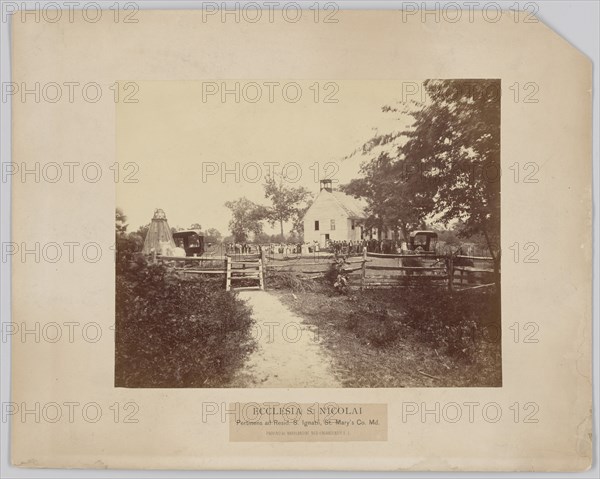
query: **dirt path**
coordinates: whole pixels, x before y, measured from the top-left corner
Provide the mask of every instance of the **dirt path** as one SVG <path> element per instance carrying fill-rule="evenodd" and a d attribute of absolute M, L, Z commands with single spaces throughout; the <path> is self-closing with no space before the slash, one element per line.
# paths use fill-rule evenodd
<path fill-rule="evenodd" d="M 256 351 L 249 357 L 241 371 L 236 375 L 230 387 L 263 387 L 267 388 L 322 387 L 342 387 L 341 383 L 334 377 L 331 366 L 332 359 L 320 342 L 316 329 L 306 323 L 303 319 L 292 312 L 275 296 L 264 291 L 241 291 L 238 295 L 252 306 L 254 322 L 253 335 L 258 344 Z"/>

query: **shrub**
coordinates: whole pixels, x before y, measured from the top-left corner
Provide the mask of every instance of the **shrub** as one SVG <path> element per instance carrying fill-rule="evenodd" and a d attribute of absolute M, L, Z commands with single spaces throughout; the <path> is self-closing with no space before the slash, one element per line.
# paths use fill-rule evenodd
<path fill-rule="evenodd" d="M 459 357 L 468 360 L 472 360 L 481 339 L 485 339 L 482 330 L 483 325 L 495 325 L 500 326 L 500 312 L 498 298 L 494 292 L 468 291 L 451 294 L 445 290 L 429 291 L 415 289 L 409 292 L 403 304 L 407 322 L 418 333 L 422 340 L 444 351 L 449 355 Z"/>
<path fill-rule="evenodd" d="M 134 234 L 122 234 L 116 234 L 116 245 L 115 264 L 117 273 L 122 273 L 132 268 L 132 264 L 140 260 L 138 254 L 141 250 L 143 246 L 143 242 L 140 243 L 139 238 Z"/>
<path fill-rule="evenodd" d="M 344 270 L 345 264 L 347 266 L 346 257 L 341 255 L 336 255 L 325 276 L 325 280 L 334 287 L 339 294 L 348 294 L 349 290 L 348 281 L 348 277 Z"/>
<path fill-rule="evenodd" d="M 402 328 L 402 324 L 399 318 L 395 318 L 386 308 L 381 306 L 374 302 L 366 301 L 363 303 L 359 303 L 358 308 L 351 311 L 345 322 L 345 328 L 352 332 L 360 339 L 377 347 L 384 347 L 398 339 Z"/>
<path fill-rule="evenodd" d="M 306 277 L 299 273 L 276 271 L 270 271 L 266 277 L 266 284 L 269 289 L 290 290 L 295 293 L 313 292 L 317 290 L 319 285 L 312 279 Z"/>
<path fill-rule="evenodd" d="M 125 387 L 213 387 L 224 386 L 255 346 L 251 338 L 251 309 L 233 293 L 225 291 L 219 281 L 183 277 L 162 265 L 148 265 L 118 273 L 116 277 L 116 352 L 115 385 Z"/>
<path fill-rule="evenodd" d="M 485 328 L 496 326 L 496 330 L 500 330 L 500 313 L 498 299 L 495 293 L 477 291 L 451 294 L 446 291 L 417 288 L 404 288 L 400 290 L 370 291 L 350 298 L 354 304 L 350 312 L 343 322 L 343 327 L 361 340 L 379 348 L 384 348 L 401 339 L 404 332 L 409 328 L 416 334 L 419 340 L 450 356 L 468 361 L 472 361 L 482 340 L 498 340 L 499 338 L 486 338 Z"/>

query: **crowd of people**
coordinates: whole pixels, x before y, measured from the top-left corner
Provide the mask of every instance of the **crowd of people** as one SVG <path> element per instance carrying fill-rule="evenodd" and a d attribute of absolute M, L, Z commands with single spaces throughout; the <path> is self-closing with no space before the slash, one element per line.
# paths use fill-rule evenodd
<path fill-rule="evenodd" d="M 255 244 L 251 243 L 226 243 L 225 246 L 227 254 L 258 254 L 260 251 L 260 245 Z"/>
<path fill-rule="evenodd" d="M 402 242 L 395 240 L 362 239 L 364 240 L 328 240 L 325 247 L 321 247 L 318 241 L 307 242 L 303 243 L 271 243 L 267 244 L 245 243 L 228 243 L 224 244 L 226 254 L 246 254 L 250 255 L 254 254 L 258 254 L 262 251 L 267 255 L 271 256 L 278 255 L 288 256 L 312 254 L 322 252 L 334 253 L 340 255 L 361 255 L 365 247 L 369 253 L 396 254 L 401 253 L 406 250 L 406 245 Z M 465 254 L 470 255 L 474 254 L 474 247 L 470 244 L 466 244 L 461 250 Z M 415 251 L 424 251 L 423 246 L 416 244 Z"/>
<path fill-rule="evenodd" d="M 266 244 L 244 243 L 227 243 L 225 246 L 227 254 L 258 254 L 262 251 L 268 255 L 276 255 L 280 254 L 285 256 L 317 253 L 321 251 L 347 255 L 357 255 L 362 253 L 365 247 L 369 252 L 388 254 L 392 254 L 401 252 L 402 242 L 392 240 L 365 239 L 361 240 L 328 240 L 324 248 L 316 241 L 301 243 L 274 243 Z"/>
<path fill-rule="evenodd" d="M 265 254 L 272 255 L 278 254 L 289 255 L 301 254 L 320 250 L 317 243 L 317 245 L 306 243 L 274 243 L 266 244 L 244 243 L 225 243 L 225 249 L 227 254 L 259 254 L 262 250 Z"/>
<path fill-rule="evenodd" d="M 364 239 L 363 240 L 335 241 L 328 241 L 328 249 L 337 254 L 361 254 L 365 247 L 368 252 L 390 254 L 399 253 L 401 250 L 401 242 L 392 240 Z"/>
<path fill-rule="evenodd" d="M 277 254 L 290 255 L 295 255 L 302 254 L 303 244 L 301 243 L 276 243 L 272 244 L 266 245 L 266 252 L 271 255 Z M 304 249 L 306 253 L 309 250 L 308 243 L 304 243 Z"/>

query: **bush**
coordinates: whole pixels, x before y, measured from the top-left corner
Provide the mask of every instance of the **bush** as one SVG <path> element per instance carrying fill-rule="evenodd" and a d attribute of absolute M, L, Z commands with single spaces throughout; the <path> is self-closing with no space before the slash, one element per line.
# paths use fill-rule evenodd
<path fill-rule="evenodd" d="M 371 344 L 377 347 L 384 347 L 395 341 L 399 338 L 402 324 L 399 318 L 394 318 L 386 308 L 377 305 L 373 303 L 367 302 L 366 304 L 360 305 L 358 310 L 352 310 L 345 322 L 345 328 L 352 332 L 366 343 Z"/>
<path fill-rule="evenodd" d="M 344 271 L 344 267 L 347 265 L 346 256 L 336 254 L 334 259 L 325 275 L 325 280 L 334 287 L 335 290 L 340 294 L 348 294 L 349 290 L 347 274 Z"/>
<path fill-rule="evenodd" d="M 127 234 L 116 234 L 116 250 L 115 261 L 117 274 L 122 273 L 132 268 L 132 264 L 137 262 L 144 257 L 137 253 L 141 252 L 143 245 L 143 241 L 140 242 L 139 235 L 133 233 Z"/>
<path fill-rule="evenodd" d="M 447 291 L 416 288 L 405 288 L 395 291 L 368 291 L 350 299 L 355 304 L 342 325 L 345 329 L 351 331 L 360 339 L 378 348 L 384 348 L 401 339 L 403 333 L 409 328 L 416 334 L 419 340 L 450 356 L 471 361 L 482 341 L 498 341 L 500 337 L 494 337 L 494 331 L 500 331 L 500 313 L 498 299 L 495 293 L 478 291 L 451 294 Z"/>
<path fill-rule="evenodd" d="M 486 339 L 483 332 L 486 327 L 493 326 L 500 327 L 500 308 L 497 296 L 495 292 L 467 291 L 452 294 L 444 290 L 432 291 L 415 290 L 410 291 L 407 299 L 404 303 L 404 310 L 408 324 L 419 333 L 421 339 L 435 347 L 444 351 L 449 355 L 468 360 L 472 360 L 481 339 Z"/>
<path fill-rule="evenodd" d="M 255 346 L 251 336 L 252 319 L 250 308 L 233 293 L 224 291 L 220 281 L 184 277 L 162 265 L 149 265 L 116 273 L 116 352 L 115 385 L 122 387 L 216 387 L 225 386 Z"/>
<path fill-rule="evenodd" d="M 269 271 L 268 275 L 265 276 L 266 280 L 265 281 L 266 285 L 269 289 L 290 290 L 295 293 L 312 292 L 318 290 L 318 283 L 311 279 L 306 277 L 299 273 L 275 271 Z"/>

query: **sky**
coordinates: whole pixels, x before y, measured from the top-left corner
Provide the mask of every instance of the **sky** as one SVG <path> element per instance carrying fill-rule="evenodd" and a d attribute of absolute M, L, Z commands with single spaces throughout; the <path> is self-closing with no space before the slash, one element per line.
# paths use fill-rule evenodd
<path fill-rule="evenodd" d="M 130 177 L 138 183 L 120 181 L 117 185 L 116 205 L 127 215 L 130 232 L 150 222 L 155 208 L 164 209 L 170 226 L 187 228 L 193 223 L 200 223 L 204 230 L 216 227 L 225 237 L 231 215 L 224 202 L 245 196 L 252 201 L 268 205 L 261 185 L 269 172 L 287 173 L 287 184 L 305 187 L 315 194 L 319 191 L 319 180 L 330 176 L 338 185 L 358 176 L 360 163 L 368 158 L 358 155 L 344 159 L 377 132 L 383 133 L 408 126 L 411 118 L 398 114 L 382 112 L 381 106 L 396 104 L 402 97 L 403 81 L 257 80 L 167 81 L 137 82 L 139 103 L 118 103 L 116 107 L 117 160 L 124 169 L 127 163 L 135 163 L 137 171 Z M 265 224 L 268 233 L 279 231 Z"/>

